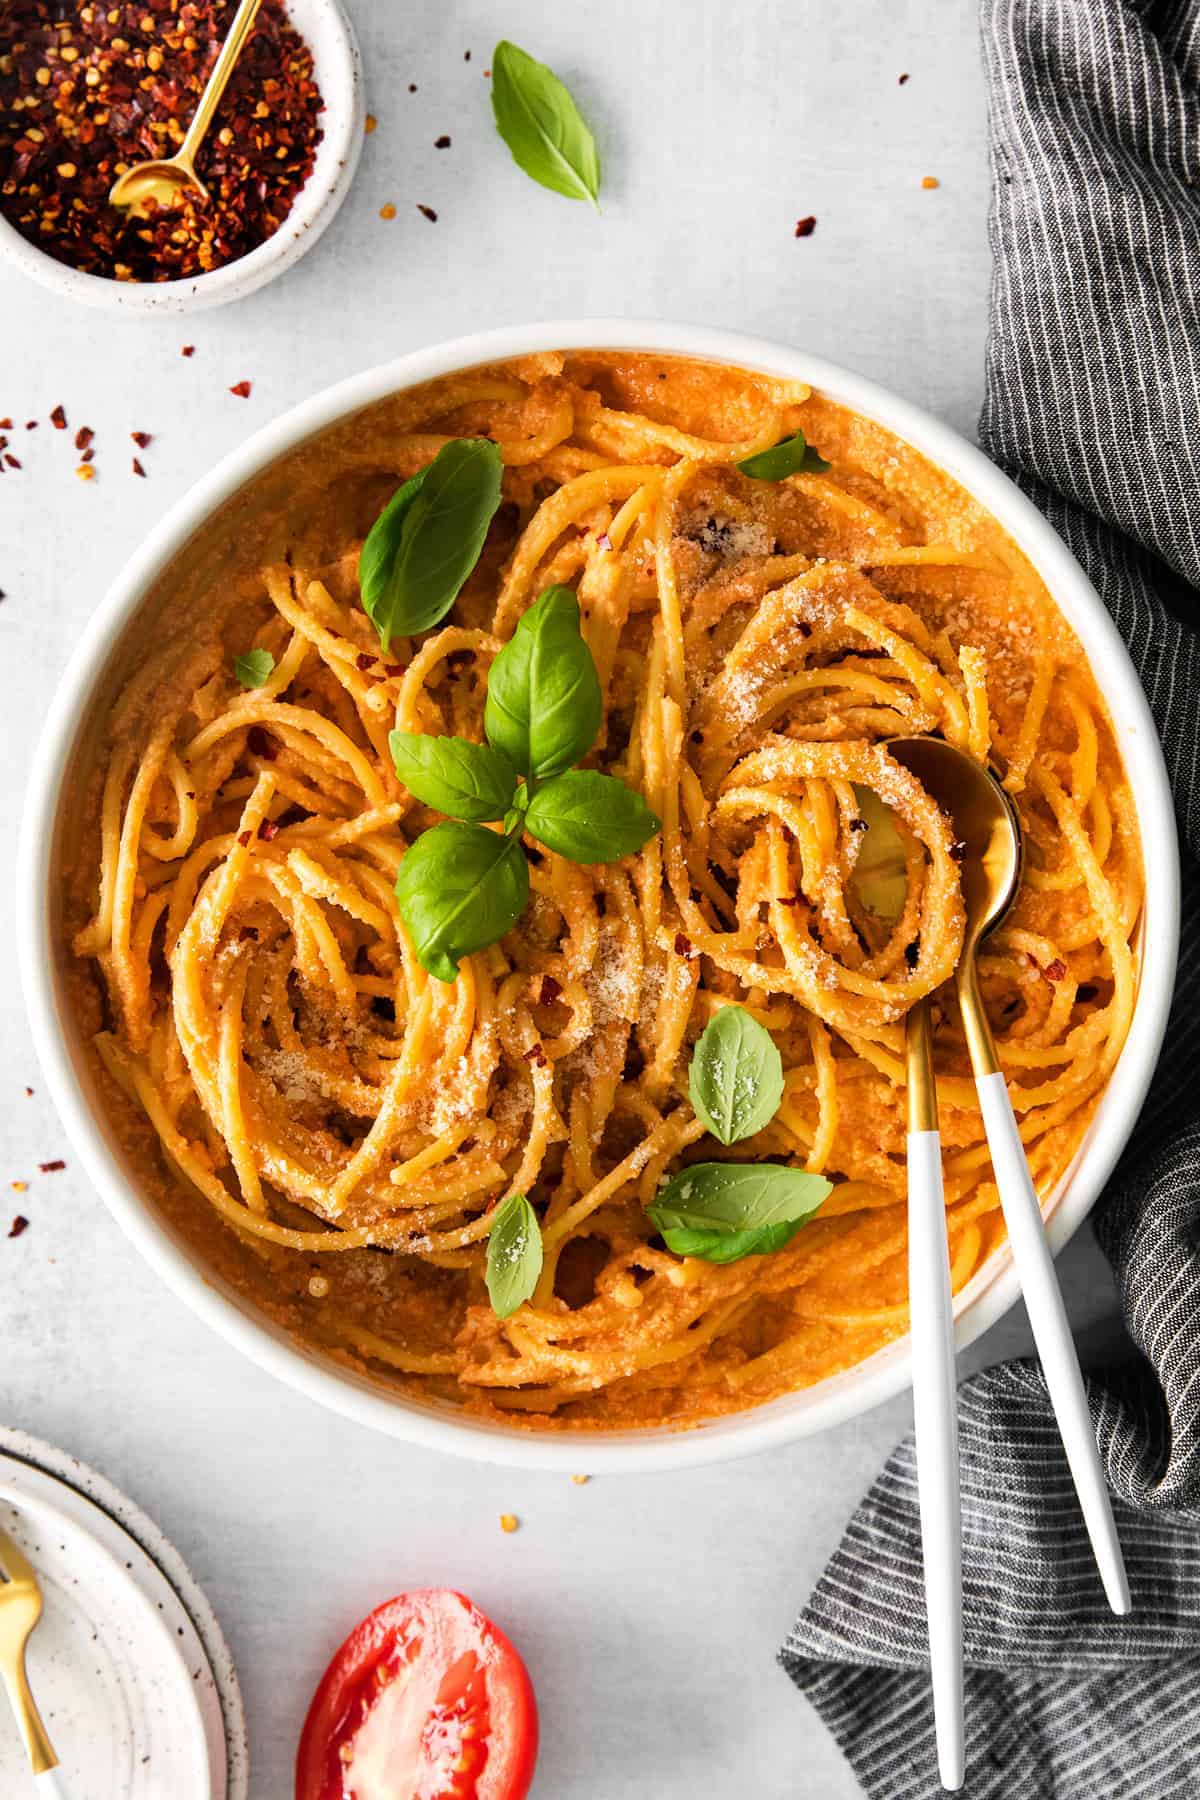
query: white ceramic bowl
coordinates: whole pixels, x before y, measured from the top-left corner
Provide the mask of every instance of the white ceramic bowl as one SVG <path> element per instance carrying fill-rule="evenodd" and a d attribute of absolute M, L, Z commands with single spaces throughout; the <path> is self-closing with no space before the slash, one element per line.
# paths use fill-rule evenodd
<path fill-rule="evenodd" d="M 1142 927 L 1139 992 L 1129 1037 L 1079 1154 L 1052 1199 L 1048 1230 L 1059 1250 L 1092 1208 L 1135 1123 L 1157 1059 L 1172 994 L 1179 928 L 1179 855 L 1170 794 L 1155 728 L 1126 649 L 1092 586 L 1045 519 L 994 464 L 935 419 L 860 377 L 800 351 L 701 327 L 630 321 L 575 321 L 493 331 L 415 352 L 329 389 L 297 407 L 236 450 L 172 509 L 126 566 L 89 623 L 55 695 L 34 764 L 20 850 L 20 957 L 34 1037 L 51 1091 L 78 1155 L 115 1217 L 145 1256 L 189 1305 L 257 1363 L 334 1410 L 396 1437 L 481 1460 L 531 1467 L 604 1471 L 677 1468 L 764 1450 L 843 1421 L 903 1389 L 911 1379 L 907 1338 L 818 1385 L 691 1430 L 537 1433 L 465 1417 L 399 1395 L 293 1340 L 198 1264 L 191 1250 L 141 1195 L 96 1097 L 81 1035 L 64 1000 L 55 875 L 56 823 L 67 806 L 72 764 L 114 648 L 152 583 L 211 514 L 252 478 L 313 434 L 396 391 L 475 364 L 549 348 L 607 348 L 683 354 L 802 380 L 895 432 L 940 465 L 996 516 L 1030 558 L 1083 643 L 1108 705 L 1134 794 L 1150 881 Z M 1012 1304 L 1019 1288 L 1006 1246 L 995 1254 L 956 1299 L 958 1343 L 971 1342 Z"/>
<path fill-rule="evenodd" d="M 66 298 L 114 312 L 166 315 L 194 312 L 245 297 L 290 267 L 314 244 L 337 212 L 350 186 L 363 143 L 364 105 L 361 59 L 352 26 L 340 0 L 287 0 L 288 17 L 313 51 L 315 77 L 325 104 L 320 119 L 323 132 L 312 172 L 279 230 L 249 254 L 219 269 L 191 278 L 159 283 L 122 282 L 77 270 L 42 252 L 0 216 L 0 252 L 23 273 Z"/>

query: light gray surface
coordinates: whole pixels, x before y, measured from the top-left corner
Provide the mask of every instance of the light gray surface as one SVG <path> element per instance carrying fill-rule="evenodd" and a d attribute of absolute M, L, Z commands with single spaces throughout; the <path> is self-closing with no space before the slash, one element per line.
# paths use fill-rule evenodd
<path fill-rule="evenodd" d="M 311 255 L 277 285 L 231 308 L 179 322 L 115 321 L 61 304 L 0 266 L 0 410 L 23 468 L 0 479 L 0 659 L 7 679 L 0 725 L 0 831 L 12 846 L 32 742 L 77 628 L 152 518 L 246 434 L 319 386 L 418 344 L 492 324 L 592 313 L 676 316 L 776 336 L 860 369 L 971 432 L 980 397 L 988 270 L 983 98 L 972 7 L 947 0 L 820 1 L 628 0 L 550 8 L 533 0 L 400 7 L 396 0 L 352 0 L 378 125 L 343 213 Z M 0 1405 L 5 1419 L 79 1452 L 127 1489 L 180 1545 L 210 1594 L 238 1659 L 249 1709 L 255 1800 L 284 1800 L 305 1699 L 328 1653 L 360 1613 L 405 1584 L 462 1586 L 509 1628 L 527 1656 L 543 1712 L 539 1800 L 803 1795 L 845 1800 L 859 1791 L 821 1725 L 772 1662 L 777 1645 L 876 1467 L 911 1416 L 904 1399 L 791 1451 L 683 1476 L 591 1482 L 491 1470 L 413 1452 L 337 1420 L 259 1374 L 195 1322 L 135 1257 L 75 1169 L 40 1177 L 36 1163 L 71 1152 L 39 1088 L 12 960 L 11 892 L 0 898 L 0 1180 L 28 1179 L 26 1236 L 0 1242 Z M 492 135 L 484 72 L 498 30 L 550 61 L 572 84 L 596 127 L 606 170 L 602 219 L 526 183 Z M 1107 1271 L 1089 1237 L 1061 1260 L 1076 1320 L 1096 1319 L 1111 1305 Z M 97 431 L 97 482 L 77 482 L 71 438 L 46 422 L 57 402 Z M 972 1365 L 1025 1347 L 1024 1320 L 1014 1314 L 974 1349 Z M 129 475 L 130 429 L 153 432 L 145 483 Z M 793 239 L 796 217 L 819 218 L 811 239 Z M 523 1528 L 506 1537 L 496 1516 L 511 1509 Z M 248 403 L 226 392 L 243 377 L 254 383 Z"/>

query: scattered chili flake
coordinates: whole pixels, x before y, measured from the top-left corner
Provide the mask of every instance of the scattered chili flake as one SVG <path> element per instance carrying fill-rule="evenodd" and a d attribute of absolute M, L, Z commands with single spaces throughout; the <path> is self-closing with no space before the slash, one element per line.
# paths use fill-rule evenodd
<path fill-rule="evenodd" d="M 131 469 L 134 474 L 142 478 L 146 478 L 146 472 L 142 464 L 138 458 L 134 457 L 131 462 Z"/>
<path fill-rule="evenodd" d="M 85 450 L 93 441 L 95 434 L 91 427 L 81 426 L 75 436 L 75 447 L 79 450 Z"/>
<path fill-rule="evenodd" d="M 88 465 L 94 461 L 95 453 L 94 448 L 88 446 L 81 454 L 81 462 Z"/>
<path fill-rule="evenodd" d="M 94 479 L 96 471 L 93 466 L 87 463 L 81 463 L 75 470 L 77 477 L 82 480 L 87 481 Z"/>
<path fill-rule="evenodd" d="M 687 936 L 680 932 L 676 934 L 674 941 L 674 948 L 675 954 L 687 960 L 691 960 L 695 954 L 694 948 Z"/>
<path fill-rule="evenodd" d="M 1061 959 L 1055 958 L 1043 971 L 1047 980 L 1054 984 L 1061 982 L 1067 976 L 1067 966 Z"/>
<path fill-rule="evenodd" d="M 393 678 L 401 676 L 405 672 L 404 665 L 400 664 L 384 664 L 383 669 L 385 676 Z"/>
<path fill-rule="evenodd" d="M 252 388 L 251 381 L 243 379 L 230 387 L 229 392 L 236 397 L 249 398 Z"/>
<path fill-rule="evenodd" d="M 67 418 L 63 407 L 60 403 L 54 409 L 49 416 L 51 422 L 56 429 L 62 430 L 67 428 Z"/>
<path fill-rule="evenodd" d="M 251 838 L 251 834 L 249 830 L 244 830 L 238 834 L 238 844 L 245 848 L 249 843 Z"/>
<path fill-rule="evenodd" d="M 429 222 L 437 222 L 438 216 L 437 212 L 432 207 L 418 202 L 417 209 Z"/>
<path fill-rule="evenodd" d="M 10 1185 L 12 1190 L 17 1193 L 23 1193 L 27 1191 L 29 1185 L 27 1181 L 21 1179 L 17 1179 L 12 1181 Z"/>
<path fill-rule="evenodd" d="M 278 835 L 280 829 L 279 825 L 268 819 L 263 821 L 259 828 L 259 837 L 265 841 L 270 841 Z"/>
<path fill-rule="evenodd" d="M 191 358 L 195 352 L 195 345 L 186 345 L 181 347 L 181 355 L 186 358 Z"/>
<path fill-rule="evenodd" d="M 556 979 L 549 975 L 543 975 L 539 999 L 541 1005 L 548 1005 L 558 1000 L 563 992 L 562 987 Z"/>
<path fill-rule="evenodd" d="M 591 1477 L 586 1474 L 572 1474 L 571 1479 L 572 1485 L 585 1485 L 590 1481 Z"/>
<path fill-rule="evenodd" d="M 395 204 L 388 202 L 380 210 L 379 214 L 380 218 L 386 221 L 390 221 L 396 217 L 397 211 Z"/>
<path fill-rule="evenodd" d="M 116 176 L 137 161 L 168 156 L 178 148 L 232 21 L 237 0 L 111 0 L 110 4 L 61 5 L 57 0 L 9 0 L 4 9 L 5 42 L 0 75 L 0 211 L 23 237 L 59 262 L 119 281 L 158 281 L 194 277 L 235 261 L 278 231 L 313 169 L 323 107 L 309 48 L 289 22 L 284 0 L 265 0 L 222 100 L 217 122 L 198 154 L 198 171 L 208 191 L 188 190 L 174 204 L 137 213 L 112 207 L 107 197 Z"/>
<path fill-rule="evenodd" d="M 144 431 L 137 430 L 131 432 L 130 436 L 132 440 L 139 448 L 146 449 L 153 440 L 152 435 Z"/>
<path fill-rule="evenodd" d="M 13 420 L 9 417 L 0 418 L 0 431 L 6 431 L 13 428 Z"/>
<path fill-rule="evenodd" d="M 519 1530 L 519 1520 L 516 1515 L 509 1513 L 501 1513 L 499 1517 L 500 1528 L 507 1534 L 511 1534 Z"/>
<path fill-rule="evenodd" d="M 362 652 L 355 657 L 355 665 L 357 670 L 364 672 L 372 668 L 378 660 L 372 653 Z"/>
<path fill-rule="evenodd" d="M 921 185 L 923 189 L 930 190 L 937 189 L 940 185 L 939 178 L 928 175 L 922 178 Z"/>
<path fill-rule="evenodd" d="M 486 80 L 491 77 L 492 72 L 490 68 L 488 68 L 483 71 L 483 75 Z"/>
<path fill-rule="evenodd" d="M 365 118 L 364 123 L 364 132 L 368 135 L 372 134 L 377 128 L 378 121 L 375 115 L 368 113 Z"/>
<path fill-rule="evenodd" d="M 10 1239 L 20 1237 L 29 1225 L 29 1221 L 25 1216 L 18 1214 L 13 1219 L 7 1234 Z M 515 1530 L 515 1523 L 511 1528 Z"/>
<path fill-rule="evenodd" d="M 467 49 L 464 53 L 464 61 L 470 62 L 471 58 L 471 50 Z"/>
<path fill-rule="evenodd" d="M 898 79 L 898 85 L 903 85 L 907 83 L 910 78 L 909 74 L 907 73 L 901 73 Z"/>
<path fill-rule="evenodd" d="M 600 549 L 605 552 L 611 552 L 613 548 L 612 540 L 607 531 L 597 534 L 597 544 Z"/>
<path fill-rule="evenodd" d="M 794 895 L 784 895 L 778 896 L 778 903 L 789 908 L 797 906 L 801 903 L 801 896 Z"/>
<path fill-rule="evenodd" d="M 4 458 L 6 465 L 14 469 L 20 470 L 22 465 L 18 458 L 11 454 L 6 452 Z"/>
<path fill-rule="evenodd" d="M 25 1086 L 24 1091 L 26 1097 L 33 1097 L 35 1091 L 29 1086 Z"/>
<path fill-rule="evenodd" d="M 444 134 L 434 140 L 434 148 L 443 149 L 451 147 L 451 136 Z"/>
<path fill-rule="evenodd" d="M 810 215 L 797 219 L 794 230 L 794 236 L 798 239 L 811 236 L 816 228 L 817 220 L 815 216 Z"/>
<path fill-rule="evenodd" d="M 25 427 L 26 431 L 37 429 L 40 422 L 36 419 L 26 420 Z"/>
<path fill-rule="evenodd" d="M 540 1067 L 545 1067 L 547 1060 L 541 1042 L 536 1042 L 523 1054 L 523 1060 L 530 1061 Z"/>
<path fill-rule="evenodd" d="M 38 1167 L 40 1172 L 44 1174 L 63 1171 L 66 1167 L 66 1162 L 62 1159 L 55 1159 L 45 1162 L 39 1163 Z"/>
<path fill-rule="evenodd" d="M 407 85 L 409 94 L 415 93 L 418 91 L 416 83 L 411 83 Z"/>

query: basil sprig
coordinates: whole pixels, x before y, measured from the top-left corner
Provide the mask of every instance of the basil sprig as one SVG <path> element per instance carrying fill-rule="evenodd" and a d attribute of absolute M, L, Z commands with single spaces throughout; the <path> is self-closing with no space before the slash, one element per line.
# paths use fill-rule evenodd
<path fill-rule="evenodd" d="M 233 665 L 234 675 L 241 685 L 249 690 L 261 688 L 269 679 L 275 668 L 275 660 L 271 652 L 264 648 L 254 648 L 235 658 Z"/>
<path fill-rule="evenodd" d="M 525 1196 L 513 1193 L 496 1210 L 488 1238 L 486 1265 L 486 1283 L 493 1310 L 498 1318 L 507 1319 L 533 1294 L 543 1266 L 543 1244 L 537 1215 Z"/>
<path fill-rule="evenodd" d="M 728 1004 L 713 1017 L 695 1046 L 689 1071 L 689 1094 L 694 1111 L 710 1132 L 726 1145 L 758 1133 L 776 1116 L 783 1094 L 783 1069 L 780 1054 L 769 1032 L 742 1007 Z"/>
<path fill-rule="evenodd" d="M 455 439 L 445 444 L 430 464 L 401 486 L 376 520 L 363 545 L 359 563 L 359 582 L 363 607 L 374 624 L 386 653 L 393 637 L 428 631 L 446 615 L 478 560 L 491 521 L 501 501 L 502 456 L 498 446 L 487 439 Z"/>
<path fill-rule="evenodd" d="M 551 70 L 512 43 L 504 40 L 497 45 L 492 55 L 492 104 L 496 128 L 520 168 L 539 184 L 572 200 L 587 200 L 597 211 L 601 171 L 596 144 L 568 89 Z"/>
<path fill-rule="evenodd" d="M 395 888 L 402 918 L 420 964 L 439 980 L 454 981 L 462 957 L 498 941 L 514 924 L 528 902 L 529 876 L 521 839 L 525 831 L 554 852 L 580 864 L 610 861 L 635 853 L 661 826 L 640 795 L 612 776 L 570 766 L 590 748 L 603 720 L 599 678 L 581 631 L 578 603 L 569 589 L 545 589 L 492 663 L 485 712 L 486 746 L 455 737 L 392 732 L 389 741 L 398 776 L 416 800 L 452 818 L 419 836 L 405 854 Z M 501 820 L 501 832 L 486 827 Z"/>
<path fill-rule="evenodd" d="M 777 482 L 797 472 L 825 472 L 832 466 L 809 445 L 803 432 L 799 430 L 773 446 L 743 459 L 736 466 L 742 473 L 755 479 Z"/>
<path fill-rule="evenodd" d="M 829 1180 L 802 1170 L 775 1164 L 702 1163 L 685 1167 L 660 1189 L 646 1212 L 672 1252 L 724 1264 L 752 1254 L 766 1254 L 784 1246 L 820 1206 L 833 1187 Z"/>

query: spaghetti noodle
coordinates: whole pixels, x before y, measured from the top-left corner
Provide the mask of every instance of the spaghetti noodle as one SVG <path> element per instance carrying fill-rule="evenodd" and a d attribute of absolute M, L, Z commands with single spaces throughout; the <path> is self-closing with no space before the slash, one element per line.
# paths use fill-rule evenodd
<path fill-rule="evenodd" d="M 954 1287 L 980 1269 L 1003 1233 L 950 980 L 964 918 L 950 824 L 881 740 L 932 731 L 1003 768 L 1029 853 L 1018 903 L 981 960 L 985 996 L 1038 1187 L 1046 1194 L 1067 1168 L 1119 1053 L 1133 1009 L 1141 869 L 1135 815 L 1102 701 L 1078 644 L 1026 560 L 970 496 L 888 432 L 793 383 L 679 360 L 599 354 L 534 358 L 446 378 L 364 417 L 327 464 L 316 446 L 311 504 L 268 566 L 222 574 L 198 617 L 147 654 L 113 709 L 95 776 L 97 829 L 77 860 L 74 950 L 99 977 L 87 992 L 110 1105 L 149 1185 L 213 1264 L 297 1332 L 429 1398 L 545 1425 L 684 1422 L 756 1403 L 857 1361 L 906 1328 L 903 1017 L 916 996 L 932 995 Z M 589 762 L 642 791 L 663 827 L 635 858 L 583 868 L 528 843 L 533 898 L 517 926 L 446 985 L 420 969 L 400 923 L 392 886 L 408 845 L 435 819 L 400 786 L 387 751 L 390 728 L 480 738 L 488 666 L 538 592 L 557 582 L 575 589 L 604 694 L 604 725 Z M 833 1178 L 834 1193 L 785 1249 L 721 1266 L 671 1255 L 644 1213 L 666 1175 L 715 1151 L 686 1097 L 689 1048 L 716 1010 L 733 1001 L 768 1027 L 784 1058 L 784 1101 L 769 1126 L 722 1156 L 785 1160 Z M 504 452 L 504 505 L 447 625 L 381 653 L 356 591 L 357 549 L 379 506 L 451 436 L 489 435 Z M 532 1301 L 501 1321 L 483 1289 L 486 1239 L 497 1203 L 520 1191 L 540 1214 L 545 1265 Z M 906 847 L 907 897 L 894 925 L 870 913 L 854 883 L 866 789 L 893 809 Z M 733 465 L 800 428 L 830 466 L 770 483 Z M 232 660 L 254 646 L 275 658 L 265 686 L 241 689 Z"/>

